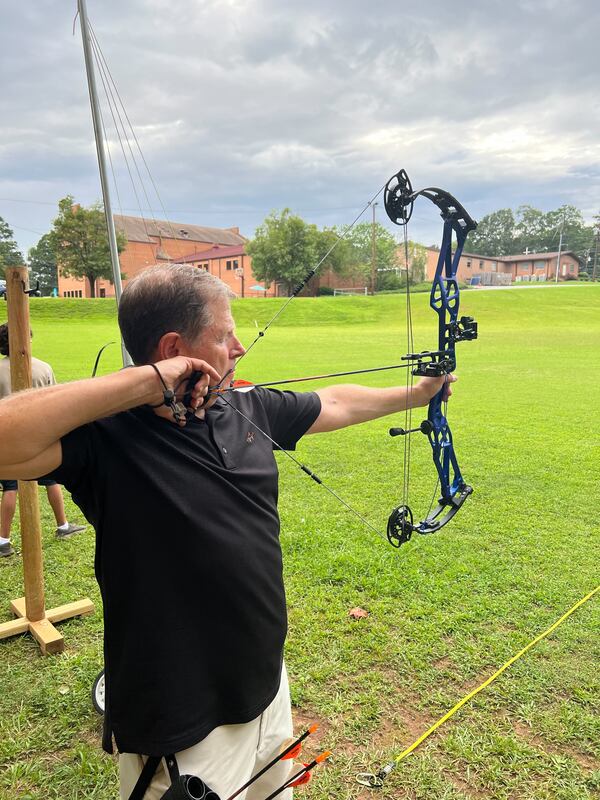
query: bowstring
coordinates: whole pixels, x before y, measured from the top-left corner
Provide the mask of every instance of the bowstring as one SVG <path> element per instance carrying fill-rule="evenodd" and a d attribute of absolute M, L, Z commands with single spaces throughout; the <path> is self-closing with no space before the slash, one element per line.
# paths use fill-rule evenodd
<path fill-rule="evenodd" d="M 285 302 L 258 333 L 245 351 L 236 362 L 236 370 L 240 362 L 266 333 L 292 301 L 305 287 L 336 247 L 347 237 L 358 221 L 373 204 L 386 187 L 386 182 L 366 204 L 313 268 L 307 273 Z M 377 529 L 361 514 L 334 490 L 326 484 L 287 450 L 280 445 L 253 421 L 232 404 L 221 393 L 221 399 L 239 415 L 251 424 L 279 450 L 285 454 L 291 461 L 336 499 L 368 528 L 386 542 L 388 537 Z M 410 290 L 407 221 L 403 225 L 403 238 L 406 272 L 406 321 L 408 352 L 414 353 L 414 339 Z M 410 465 L 411 435 L 406 435 L 404 442 L 403 467 L 403 504 L 407 507 L 410 478 Z M 405 411 L 405 427 L 408 431 L 412 426 L 412 410 L 410 406 L 414 385 L 414 377 L 412 369 L 407 369 L 406 388 L 407 407 Z M 229 370 L 217 385 L 213 388 L 218 390 L 228 376 L 234 370 Z"/>
<path fill-rule="evenodd" d="M 404 258 L 406 271 L 406 323 L 407 353 L 414 353 L 414 340 L 409 273 L 408 220 L 404 220 L 403 227 Z M 412 434 L 407 434 L 404 438 L 402 484 L 402 505 L 407 507 L 409 502 L 411 442 Z M 406 391 L 407 405 L 405 411 L 405 422 L 404 426 L 407 431 L 412 430 L 412 410 L 411 403 L 414 384 L 414 378 L 413 369 L 408 369 L 406 375 Z"/>

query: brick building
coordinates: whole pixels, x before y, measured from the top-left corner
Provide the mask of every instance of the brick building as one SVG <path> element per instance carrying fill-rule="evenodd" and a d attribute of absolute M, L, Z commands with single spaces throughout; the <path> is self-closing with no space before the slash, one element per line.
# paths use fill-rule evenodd
<path fill-rule="evenodd" d="M 193 263 L 222 278 L 238 296 L 263 296 L 274 294 L 272 289 L 255 280 L 251 270 L 251 258 L 244 254 L 245 237 L 240 234 L 238 228 L 224 229 L 120 215 L 114 215 L 115 228 L 124 234 L 128 244 L 119 256 L 124 285 L 139 272 L 157 263 Z M 62 276 L 59 271 L 59 295 L 65 297 L 91 297 L 90 284 L 85 280 Z M 114 286 L 109 280 L 99 279 L 96 283 L 96 297 L 114 297 Z"/>
<path fill-rule="evenodd" d="M 239 297 L 270 297 L 277 296 L 277 284 L 272 284 L 265 286 L 264 282 L 257 282 L 253 275 L 251 267 L 252 259 L 245 251 L 245 244 L 225 246 L 219 244 L 207 250 L 196 251 L 177 259 L 177 263 L 187 263 L 204 270 L 220 278 Z"/>
<path fill-rule="evenodd" d="M 531 253 L 497 257 L 492 257 L 463 252 L 460 259 L 457 274 L 458 280 L 465 283 L 503 283 L 551 281 L 556 279 L 558 252 Z M 572 251 L 565 251 L 560 254 L 559 280 L 578 279 L 580 261 Z M 438 249 L 430 247 L 426 249 L 426 280 L 432 280 L 436 269 L 439 253 Z M 403 249 L 398 249 L 398 262 L 404 264 Z M 500 276 L 494 281 L 494 276 Z"/>

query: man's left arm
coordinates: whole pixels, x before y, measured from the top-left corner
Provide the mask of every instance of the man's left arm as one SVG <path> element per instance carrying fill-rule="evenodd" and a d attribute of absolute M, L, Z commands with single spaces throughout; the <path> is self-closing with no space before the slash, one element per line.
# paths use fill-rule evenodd
<path fill-rule="evenodd" d="M 451 395 L 450 384 L 456 380 L 456 376 L 449 375 L 438 378 L 423 378 L 412 387 L 373 388 L 351 384 L 329 386 L 316 392 L 321 401 L 321 412 L 307 433 L 312 434 L 335 430 L 413 408 L 424 406 L 445 386 L 445 399 Z"/>

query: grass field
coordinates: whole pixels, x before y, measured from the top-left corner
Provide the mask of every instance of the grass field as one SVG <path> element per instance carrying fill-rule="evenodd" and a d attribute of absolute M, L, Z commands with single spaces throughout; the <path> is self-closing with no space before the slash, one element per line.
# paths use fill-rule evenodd
<path fill-rule="evenodd" d="M 475 493 L 446 529 L 393 550 L 281 455 L 281 511 L 290 625 L 286 655 L 298 731 L 306 722 L 319 721 L 322 727 L 306 752 L 328 748 L 335 754 L 302 795 L 308 798 L 409 798 L 413 800 L 582 800 L 600 797 L 600 593 L 461 710 L 392 772 L 383 789 L 372 792 L 354 783 L 357 771 L 377 769 L 406 747 L 457 702 L 598 584 L 600 547 L 600 285 L 464 292 L 462 310 L 479 320 L 480 339 L 459 346 L 456 390 L 448 410 L 459 462 Z M 62 542 L 53 539 L 53 519 L 44 497 L 42 503 L 47 607 L 89 596 L 99 609 L 93 616 L 60 624 L 67 646 L 63 656 L 43 658 L 30 636 L 0 641 L 0 799 L 105 800 L 117 797 L 116 764 L 99 747 L 100 719 L 90 703 L 91 682 L 102 665 L 100 602 L 93 575 L 93 532 Z M 238 377 L 266 380 L 396 363 L 406 349 L 403 299 L 392 296 L 296 299 L 243 363 Z M 297 456 L 382 531 L 401 491 L 402 445 L 387 435 L 390 419 L 302 441 Z M 32 300 L 33 353 L 52 364 L 60 381 L 89 376 L 98 348 L 117 337 L 113 301 Z M 427 508 L 435 484 L 429 446 L 423 437 L 414 440 L 411 503 L 417 514 Z M 234 312 L 243 341 L 248 342 L 281 302 L 263 299 L 236 302 Z M 8 601 L 22 595 L 21 558 L 0 562 L 0 620 L 9 620 Z M 417 350 L 435 346 L 435 321 L 424 294 L 412 300 Z M 376 386 L 404 380 L 400 372 L 361 376 L 361 383 Z M 99 373 L 119 367 L 119 347 L 106 349 Z M 352 620 L 347 612 L 356 605 L 370 612 L 366 619 Z M 71 505 L 69 519 L 81 520 L 80 512 Z"/>

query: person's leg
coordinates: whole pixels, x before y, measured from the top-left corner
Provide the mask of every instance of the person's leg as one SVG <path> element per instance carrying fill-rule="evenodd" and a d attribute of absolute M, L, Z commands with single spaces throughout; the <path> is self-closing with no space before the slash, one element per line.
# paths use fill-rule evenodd
<path fill-rule="evenodd" d="M 46 485 L 47 497 L 55 517 L 57 527 L 63 526 L 68 522 L 65 515 L 64 502 L 60 484 L 55 483 L 47 486 Z"/>
<path fill-rule="evenodd" d="M 250 778 L 255 760 L 259 738 L 260 718 L 245 724 L 221 726 L 213 730 L 208 736 L 195 746 L 175 754 L 180 774 L 192 774 L 199 778 L 222 798 L 226 798 Z M 146 756 L 124 753 L 119 755 L 120 793 L 121 800 L 128 800 L 146 761 Z M 171 783 L 162 760 L 159 765 L 149 788 L 144 796 L 144 800 L 160 800 Z"/>
<path fill-rule="evenodd" d="M 0 506 L 0 537 L 2 538 L 9 539 L 11 530 L 12 522 L 14 518 L 16 507 L 17 491 L 4 491 L 2 494 L 2 498 Z"/>
<path fill-rule="evenodd" d="M 293 739 L 293 726 L 289 688 L 286 670 L 284 664 L 279 692 L 274 700 L 261 716 L 260 737 L 254 767 L 251 774 L 256 774 L 272 760 Z M 278 762 L 270 768 L 246 791 L 245 800 L 262 800 L 266 797 L 302 768 L 303 764 L 287 759 Z M 277 796 L 282 800 L 292 800 L 293 791 L 290 787 Z"/>
<path fill-rule="evenodd" d="M 55 517 L 57 526 L 56 533 L 56 537 L 60 539 L 68 538 L 75 533 L 85 530 L 85 526 L 70 524 L 67 520 L 65 512 L 62 487 L 54 481 L 47 479 L 39 479 L 38 484 L 45 487 L 47 492 L 47 496 Z"/>
<path fill-rule="evenodd" d="M 10 537 L 12 522 L 14 518 L 16 508 L 17 494 L 16 482 L 12 481 L 4 481 L 2 484 L 2 497 L 0 501 L 0 556 L 9 556 L 15 554 L 10 541 Z"/>

